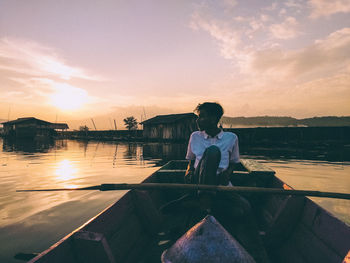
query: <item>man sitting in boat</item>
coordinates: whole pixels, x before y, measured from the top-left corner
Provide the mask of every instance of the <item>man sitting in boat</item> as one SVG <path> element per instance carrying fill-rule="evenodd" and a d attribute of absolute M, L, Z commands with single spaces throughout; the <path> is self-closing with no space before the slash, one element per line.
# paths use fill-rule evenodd
<path fill-rule="evenodd" d="M 217 126 L 223 114 L 223 109 L 220 104 L 212 102 L 205 102 L 197 106 L 195 110 L 197 114 L 197 125 L 199 130 L 192 133 L 189 140 L 186 158 L 189 162 L 185 177 L 185 182 L 191 184 L 224 185 L 232 185 L 229 179 L 233 171 L 236 164 L 240 162 L 238 140 L 236 134 L 229 132 L 225 132 Z M 215 193 L 204 191 L 200 191 L 198 195 L 200 203 L 205 210 L 210 210 Z M 193 195 L 186 195 L 166 205 L 162 211 L 169 211 L 179 204 L 193 204 Z"/>
<path fill-rule="evenodd" d="M 199 131 L 193 132 L 190 137 L 186 157 L 189 161 L 188 169 L 185 176 L 186 182 L 194 184 L 227 185 L 231 185 L 229 178 L 233 171 L 236 164 L 240 162 L 239 155 L 238 139 L 235 133 L 229 132 L 224 132 L 222 129 L 218 128 L 218 123 L 223 114 L 223 109 L 220 104 L 216 103 L 206 102 L 198 105 L 195 110 L 198 116 L 197 123 Z"/>
<path fill-rule="evenodd" d="M 191 184 L 221 185 L 228 186 L 232 186 L 230 178 L 236 165 L 240 162 L 238 140 L 236 134 L 229 132 L 225 132 L 217 126 L 223 114 L 223 109 L 220 104 L 211 102 L 205 102 L 197 106 L 195 110 L 198 116 L 197 125 L 199 130 L 192 133 L 189 140 L 186 157 L 189 161 L 188 167 L 185 176 L 185 182 Z M 189 208 L 193 211 L 197 208 L 202 211 L 213 214 L 228 231 L 239 240 L 240 243 L 250 252 L 257 262 L 268 262 L 267 256 L 258 233 L 258 230 L 250 204 L 247 200 L 240 195 L 235 193 L 218 193 L 207 191 L 199 191 L 194 194 L 187 194 L 176 200 L 169 203 L 162 208 L 163 212 L 174 210 L 179 210 L 175 208 Z M 236 223 L 231 223 L 233 219 Z"/>

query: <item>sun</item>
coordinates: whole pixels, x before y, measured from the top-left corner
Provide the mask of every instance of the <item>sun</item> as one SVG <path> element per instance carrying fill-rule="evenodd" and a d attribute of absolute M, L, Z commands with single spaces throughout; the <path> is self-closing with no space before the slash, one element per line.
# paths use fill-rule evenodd
<path fill-rule="evenodd" d="M 88 100 L 88 96 L 86 91 L 82 89 L 63 83 L 58 83 L 60 84 L 55 83 L 54 87 L 54 92 L 49 96 L 50 104 L 61 110 L 66 111 L 71 111 L 78 110 L 83 107 L 83 106 Z"/>

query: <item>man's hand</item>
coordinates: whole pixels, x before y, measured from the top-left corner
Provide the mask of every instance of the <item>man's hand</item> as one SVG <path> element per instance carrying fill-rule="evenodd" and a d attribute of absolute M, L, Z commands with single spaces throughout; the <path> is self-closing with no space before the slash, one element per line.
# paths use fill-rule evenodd
<path fill-rule="evenodd" d="M 230 179 L 234 169 L 235 164 L 234 163 L 230 163 L 228 168 L 226 170 L 219 174 L 219 185 L 225 185 L 225 186 L 229 184 Z"/>
<path fill-rule="evenodd" d="M 184 180 L 186 184 L 191 184 L 192 182 L 192 178 L 194 173 L 195 172 L 191 170 L 187 170 L 185 174 Z"/>
<path fill-rule="evenodd" d="M 189 162 L 185 175 L 184 179 L 185 183 L 189 184 L 193 183 L 194 170 L 193 161 L 191 160 L 189 160 Z"/>
<path fill-rule="evenodd" d="M 228 170 L 227 170 L 223 171 L 223 172 L 219 174 L 219 183 L 217 184 L 222 185 L 224 185 L 225 186 L 229 184 L 230 177 L 230 173 L 229 175 Z"/>

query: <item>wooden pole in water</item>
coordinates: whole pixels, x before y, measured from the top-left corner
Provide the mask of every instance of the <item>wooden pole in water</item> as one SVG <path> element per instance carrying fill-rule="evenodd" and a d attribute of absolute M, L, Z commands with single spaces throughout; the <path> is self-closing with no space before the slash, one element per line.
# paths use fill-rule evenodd
<path fill-rule="evenodd" d="M 322 197 L 331 198 L 346 199 L 350 200 L 350 194 L 343 193 L 327 192 L 318 191 L 310 190 L 301 190 L 273 188 L 246 187 L 232 186 L 199 185 L 189 184 L 180 184 L 158 183 L 151 183 L 131 184 L 121 183 L 119 184 L 103 184 L 94 186 L 79 188 L 69 188 L 47 189 L 38 189 L 16 190 L 16 192 L 48 191 L 63 191 L 86 190 L 98 190 L 102 191 L 123 190 L 137 189 L 142 190 L 180 190 L 191 191 L 202 190 L 224 192 L 244 193 L 265 194 L 290 195 L 297 196 L 305 196 Z"/>
<path fill-rule="evenodd" d="M 10 119 L 11 105 L 12 104 L 9 104 L 8 117 L 8 122 Z"/>
<path fill-rule="evenodd" d="M 147 119 L 145 109 L 143 106 L 144 119 Z"/>
<path fill-rule="evenodd" d="M 116 120 L 114 118 L 114 125 L 116 131 L 117 129 Z"/>
<path fill-rule="evenodd" d="M 93 119 L 92 117 L 91 120 L 95 129 L 96 130 L 97 130 Z"/>

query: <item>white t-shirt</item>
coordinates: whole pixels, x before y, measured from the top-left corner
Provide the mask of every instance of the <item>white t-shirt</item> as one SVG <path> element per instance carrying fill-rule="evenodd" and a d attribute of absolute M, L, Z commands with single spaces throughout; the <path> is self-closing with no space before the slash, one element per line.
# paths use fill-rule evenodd
<path fill-rule="evenodd" d="M 187 152 L 186 159 L 191 160 L 195 160 L 194 168 L 196 168 L 204 153 L 205 149 L 212 145 L 216 146 L 220 149 L 221 153 L 221 158 L 217 172 L 219 173 L 227 169 L 230 163 L 239 163 L 240 161 L 239 154 L 238 139 L 237 135 L 231 132 L 224 132 L 222 131 L 214 137 L 209 136 L 205 131 L 197 131 L 192 133 L 189 140 Z"/>

